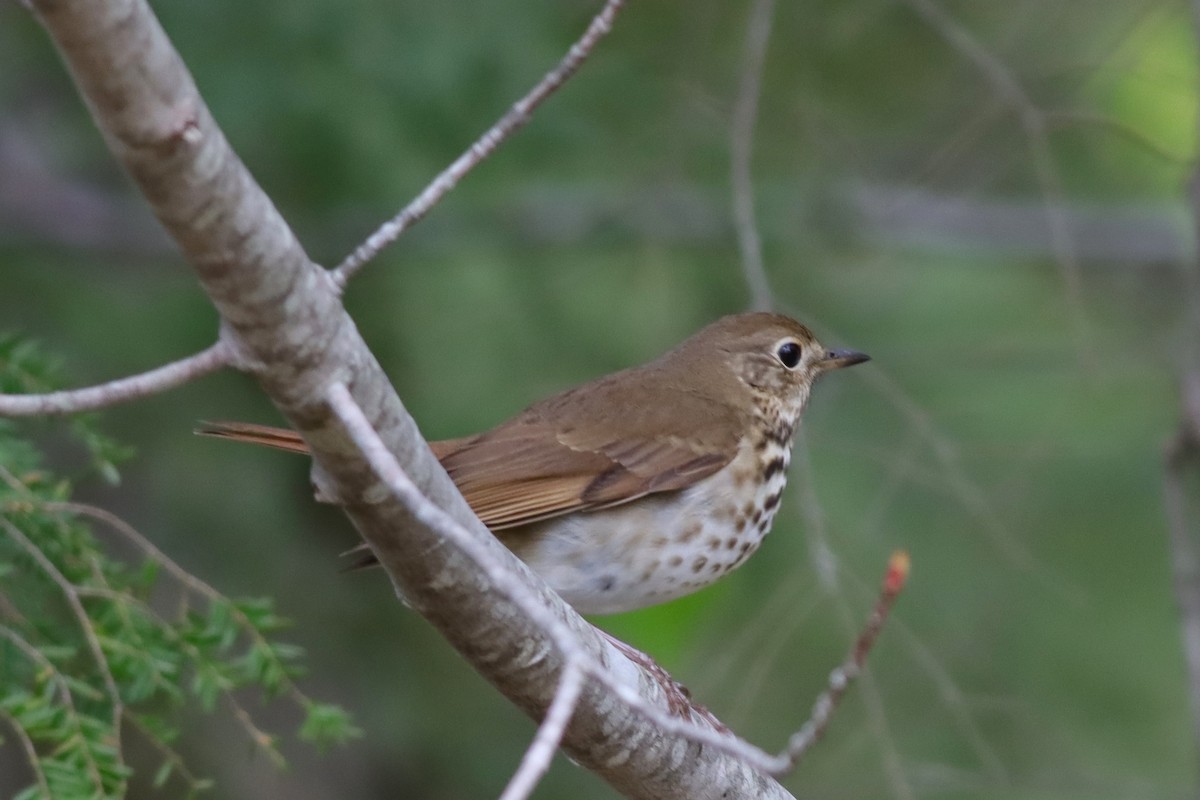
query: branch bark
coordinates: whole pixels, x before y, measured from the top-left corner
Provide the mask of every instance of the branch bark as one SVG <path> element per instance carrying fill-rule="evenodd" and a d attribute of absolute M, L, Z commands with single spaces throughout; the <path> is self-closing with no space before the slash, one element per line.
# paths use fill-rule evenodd
<path fill-rule="evenodd" d="M 309 259 L 285 221 L 230 148 L 182 62 L 144 0 L 33 0 L 32 7 L 54 40 L 109 147 L 140 188 L 157 216 L 184 254 L 220 314 L 233 363 L 251 374 L 313 450 L 315 482 L 321 495 L 343 507 L 407 601 L 435 625 L 479 672 L 529 715 L 542 719 L 553 701 L 565 667 L 564 654 L 551 635 L 526 614 L 492 576 L 385 485 L 329 405 L 330 390 L 340 384 L 421 493 L 471 535 L 473 543 L 577 638 L 581 651 L 613 672 L 613 679 L 636 690 L 649 707 L 668 708 L 655 678 L 625 659 L 496 540 L 475 517 L 435 459 L 341 304 L 336 280 Z M 789 798 L 780 785 L 729 754 L 657 725 L 595 681 L 583 686 L 572 720 L 563 735 L 563 749 L 629 798 Z"/>
<path fill-rule="evenodd" d="M 0 395 L 0 416 L 15 417 L 72 414 L 104 408 L 164 392 L 228 366 L 231 358 L 227 344 L 221 339 L 215 344 L 193 355 L 139 374 L 84 388 L 40 394 Z"/>

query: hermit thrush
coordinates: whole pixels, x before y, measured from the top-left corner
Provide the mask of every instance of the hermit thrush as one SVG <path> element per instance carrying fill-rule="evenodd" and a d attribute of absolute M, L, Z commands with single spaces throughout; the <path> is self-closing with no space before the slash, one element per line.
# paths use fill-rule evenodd
<path fill-rule="evenodd" d="M 707 586 L 742 563 L 756 550 L 772 524 L 784 487 L 793 438 L 814 382 L 825 372 L 869 360 L 865 353 L 825 349 L 805 326 L 781 314 L 749 313 L 721 318 L 658 359 L 644 365 L 608 375 L 539 402 L 499 426 L 475 436 L 430 443 L 431 448 L 477 515 L 501 540 L 582 614 L 616 613 L 669 601 Z M 238 423 L 211 423 L 197 432 L 306 453 L 304 440 L 290 430 Z"/>

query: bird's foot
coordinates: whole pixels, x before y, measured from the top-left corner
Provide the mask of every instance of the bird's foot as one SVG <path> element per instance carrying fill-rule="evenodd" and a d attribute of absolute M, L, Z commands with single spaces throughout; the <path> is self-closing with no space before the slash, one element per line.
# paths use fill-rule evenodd
<path fill-rule="evenodd" d="M 615 648 L 631 661 L 644 669 L 659 683 L 665 694 L 669 712 L 674 716 L 695 721 L 702 721 L 717 730 L 724 732 L 729 730 L 713 713 L 693 698 L 690 689 L 675 679 L 648 654 L 632 646 L 601 630 L 600 632 Z"/>

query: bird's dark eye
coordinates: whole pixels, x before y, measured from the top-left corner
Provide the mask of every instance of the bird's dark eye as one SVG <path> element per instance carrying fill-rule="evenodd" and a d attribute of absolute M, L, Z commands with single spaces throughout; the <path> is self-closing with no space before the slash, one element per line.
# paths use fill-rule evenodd
<path fill-rule="evenodd" d="M 803 351 L 798 343 L 792 341 L 788 341 L 779 346 L 777 352 L 777 356 L 782 364 L 789 369 L 795 368 L 799 362 Z"/>

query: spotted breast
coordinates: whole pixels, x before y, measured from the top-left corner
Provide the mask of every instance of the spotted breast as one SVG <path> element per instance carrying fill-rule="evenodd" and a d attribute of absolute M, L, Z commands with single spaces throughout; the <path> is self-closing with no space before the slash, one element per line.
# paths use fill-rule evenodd
<path fill-rule="evenodd" d="M 743 563 L 756 551 L 771 527 L 785 486 L 791 446 L 791 428 L 780 427 L 743 440 L 734 459 L 718 472 L 675 495 L 658 495 L 606 510 L 603 514 L 583 514 L 503 531 L 499 535 L 515 554 L 541 575 L 575 608 L 585 614 L 619 613 L 672 600 L 704 588 Z"/>

